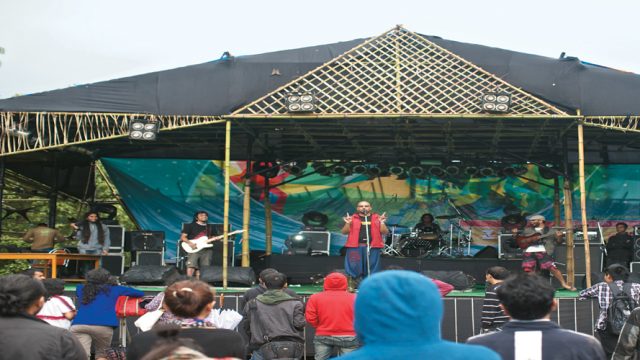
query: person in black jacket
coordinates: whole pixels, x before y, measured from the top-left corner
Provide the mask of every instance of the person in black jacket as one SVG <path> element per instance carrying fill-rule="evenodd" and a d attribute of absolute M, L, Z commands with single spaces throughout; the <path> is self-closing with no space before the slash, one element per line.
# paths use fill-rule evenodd
<path fill-rule="evenodd" d="M 619 338 L 611 359 L 614 360 L 634 360 L 640 358 L 640 308 L 637 308 L 632 311 L 620 333 Z"/>
<path fill-rule="evenodd" d="M 554 296 L 555 291 L 548 281 L 535 274 L 520 273 L 505 280 L 502 286 L 497 289 L 497 294 L 504 312 L 513 319 L 503 326 L 501 331 L 475 336 L 468 339 L 466 343 L 485 346 L 495 351 L 505 360 L 524 359 L 569 359 L 602 360 L 606 359 L 604 351 L 598 340 L 592 336 L 560 328 L 556 323 L 550 320 L 550 315 L 558 306 Z"/>
<path fill-rule="evenodd" d="M 628 226 L 625 222 L 616 223 L 616 234 L 609 238 L 606 244 L 606 251 L 607 267 L 614 264 L 619 264 L 624 266 L 628 269 L 633 256 L 633 252 L 634 244 L 633 237 L 626 232 Z"/>
<path fill-rule="evenodd" d="M 81 345 L 70 332 L 65 329 L 55 327 L 35 317 L 44 304 L 45 288 L 41 282 L 24 275 L 10 275 L 0 277 L 0 335 L 0 348 L 2 352 L 0 358 L 7 359 L 53 359 L 86 360 L 87 356 Z"/>

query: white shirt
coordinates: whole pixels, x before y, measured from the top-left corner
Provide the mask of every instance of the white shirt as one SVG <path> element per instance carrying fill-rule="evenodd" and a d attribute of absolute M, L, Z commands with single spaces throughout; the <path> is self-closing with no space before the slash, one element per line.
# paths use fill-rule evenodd
<path fill-rule="evenodd" d="M 71 299 L 66 296 L 57 295 L 50 298 L 44 305 L 36 317 L 54 326 L 66 329 L 70 329 L 71 321 L 64 317 L 64 313 L 72 311 L 76 309 Z"/>

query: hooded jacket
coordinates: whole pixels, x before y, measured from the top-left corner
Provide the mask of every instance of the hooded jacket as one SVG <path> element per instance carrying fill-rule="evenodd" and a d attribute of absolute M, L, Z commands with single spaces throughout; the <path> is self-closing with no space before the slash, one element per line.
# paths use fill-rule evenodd
<path fill-rule="evenodd" d="M 363 347 L 340 358 L 345 360 L 362 359 L 372 360 L 379 359 L 439 359 L 456 360 L 460 359 L 489 360 L 501 360 L 497 354 L 485 347 L 460 344 L 442 340 L 441 335 L 441 323 L 443 315 L 443 301 L 435 284 L 428 278 L 412 271 L 386 271 L 373 275 L 362 282 L 355 304 L 355 330 Z"/>
<path fill-rule="evenodd" d="M 248 334 L 250 338 L 250 348 L 254 349 L 267 342 L 266 338 L 273 340 L 286 340 L 304 342 L 303 330 L 306 323 L 304 317 L 304 308 L 302 302 L 281 290 L 268 290 L 249 302 L 245 305 L 244 312 L 249 320 L 248 323 Z"/>
<path fill-rule="evenodd" d="M 347 292 L 347 279 L 345 275 L 338 273 L 330 273 L 324 280 L 324 291 L 313 295 L 307 301 L 305 317 L 308 323 L 316 329 L 316 336 L 355 336 L 355 332 L 353 327 L 355 294 Z"/>

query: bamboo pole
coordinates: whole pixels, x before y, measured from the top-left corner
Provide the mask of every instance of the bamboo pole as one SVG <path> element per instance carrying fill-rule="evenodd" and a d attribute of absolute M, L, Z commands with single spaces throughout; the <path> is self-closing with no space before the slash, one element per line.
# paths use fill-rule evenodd
<path fill-rule="evenodd" d="M 588 229 L 586 207 L 586 202 L 584 158 L 584 142 L 583 125 L 582 121 L 578 123 L 578 128 L 579 174 L 580 200 L 582 226 L 584 242 L 585 262 L 585 266 L 586 286 L 591 288 L 591 272 L 590 274 L 591 267 L 590 250 L 588 234 Z"/>
<path fill-rule="evenodd" d="M 575 280 L 574 242 L 573 230 L 572 199 L 571 182 L 569 177 L 565 176 L 563 188 L 564 198 L 565 223 L 566 237 L 566 259 L 567 279 L 568 285 L 574 286 Z"/>
<path fill-rule="evenodd" d="M 242 267 L 250 267 L 250 259 L 249 255 L 250 251 L 249 236 L 250 212 L 251 186 L 251 181 L 248 175 L 245 180 L 244 189 L 243 217 L 243 227 L 242 254 Z M 247 175 L 251 174 L 250 173 L 250 161 L 247 161 Z"/>
<path fill-rule="evenodd" d="M 224 199 L 223 222 L 223 249 L 222 253 L 223 279 L 223 288 L 227 290 L 228 280 L 228 241 L 229 219 L 229 203 L 230 181 L 230 160 L 231 138 L 231 121 L 226 121 L 225 144 L 224 178 Z"/>
<path fill-rule="evenodd" d="M 271 255 L 272 251 L 272 218 L 271 205 L 269 195 L 269 177 L 265 176 L 264 198 L 265 218 L 265 255 Z"/>

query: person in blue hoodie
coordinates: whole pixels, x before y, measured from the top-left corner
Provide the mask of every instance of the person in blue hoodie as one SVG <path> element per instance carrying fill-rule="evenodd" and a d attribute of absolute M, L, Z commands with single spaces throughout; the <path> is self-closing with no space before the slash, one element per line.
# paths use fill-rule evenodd
<path fill-rule="evenodd" d="M 443 301 L 435 284 L 428 278 L 415 272 L 391 270 L 373 275 L 362 282 L 355 303 L 355 319 L 354 324 L 356 333 L 363 346 L 359 349 L 339 358 L 344 360 L 363 359 L 371 360 L 380 359 L 440 359 L 455 360 L 459 359 L 490 360 L 501 360 L 498 355 L 487 347 L 462 344 L 446 341 L 441 338 L 441 323 L 443 315 Z"/>

